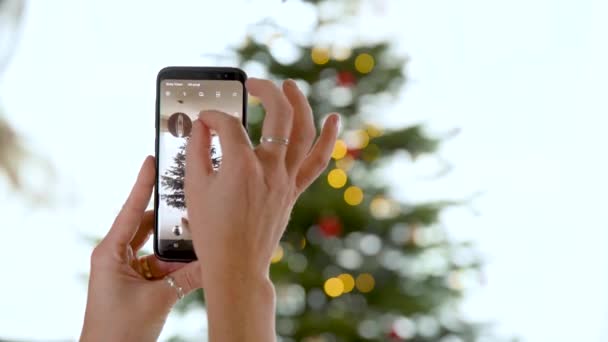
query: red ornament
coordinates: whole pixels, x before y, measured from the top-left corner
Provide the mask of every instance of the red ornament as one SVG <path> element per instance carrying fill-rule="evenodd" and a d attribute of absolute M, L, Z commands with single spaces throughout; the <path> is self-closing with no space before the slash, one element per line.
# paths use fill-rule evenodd
<path fill-rule="evenodd" d="M 347 87 L 351 87 L 355 85 L 356 81 L 354 74 L 348 71 L 339 71 L 336 77 L 338 79 L 336 80 L 338 85 L 340 86 Z"/>
<path fill-rule="evenodd" d="M 354 159 L 359 159 L 359 157 L 361 153 L 361 149 L 353 148 L 348 148 L 347 151 L 347 155 L 351 156 Z"/>
<path fill-rule="evenodd" d="M 319 226 L 322 234 L 325 237 L 334 237 L 339 236 L 342 231 L 342 226 L 340 221 L 338 217 L 332 216 L 328 216 L 326 217 L 322 217 L 319 222 Z"/>
<path fill-rule="evenodd" d="M 402 341 L 401 337 L 395 332 L 394 328 L 392 328 L 388 336 L 390 341 Z"/>

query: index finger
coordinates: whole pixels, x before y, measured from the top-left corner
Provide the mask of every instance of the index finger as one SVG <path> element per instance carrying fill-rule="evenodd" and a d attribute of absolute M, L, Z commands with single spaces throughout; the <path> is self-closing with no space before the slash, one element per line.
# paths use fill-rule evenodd
<path fill-rule="evenodd" d="M 251 143 L 243 126 L 242 125 L 240 118 L 219 111 L 212 110 L 208 111 L 202 111 L 199 115 L 199 120 L 203 122 L 209 129 L 216 131 L 219 136 L 222 153 L 222 163 L 228 162 L 236 158 L 241 158 L 244 147 L 251 150 Z M 205 158 L 209 158 L 208 154 Z"/>

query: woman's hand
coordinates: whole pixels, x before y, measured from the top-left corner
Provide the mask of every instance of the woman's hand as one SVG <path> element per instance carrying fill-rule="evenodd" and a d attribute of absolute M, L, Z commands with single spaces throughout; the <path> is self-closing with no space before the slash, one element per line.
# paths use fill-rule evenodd
<path fill-rule="evenodd" d="M 137 258 L 137 252 L 145 244 L 153 228 L 154 216 L 153 212 L 145 210 L 149 202 L 155 179 L 154 158 L 149 156 L 143 164 L 136 182 L 129 197 L 117 217 L 109 232 L 92 253 L 87 305 L 81 341 L 156 341 L 164 324 L 166 317 L 178 298 L 176 289 L 171 287 L 163 278 L 170 275 L 175 281 L 175 285 L 182 288 L 184 294 L 202 286 L 200 268 L 197 262 L 188 264 L 162 262 L 153 255 Z"/>
<path fill-rule="evenodd" d="M 326 119 L 319 139 L 313 147 L 316 133 L 311 109 L 306 98 L 291 80 L 284 82 L 282 91 L 271 81 L 252 79 L 247 81 L 247 91 L 260 99 L 266 111 L 262 135 L 275 141 L 266 141 L 253 148 L 239 118 L 215 111 L 202 112 L 193 125 L 191 139 L 187 149 L 185 188 L 190 226 L 196 253 L 205 266 L 202 270 L 208 313 L 211 341 L 274 341 L 274 290 L 268 276 L 271 257 L 285 229 L 293 206 L 297 198 L 318 176 L 327 166 L 339 129 L 339 115 L 333 114 Z M 213 169 L 209 157 L 210 129 L 218 133 L 222 149 L 222 165 L 216 173 Z M 281 139 L 289 139 L 288 145 L 281 143 Z"/>

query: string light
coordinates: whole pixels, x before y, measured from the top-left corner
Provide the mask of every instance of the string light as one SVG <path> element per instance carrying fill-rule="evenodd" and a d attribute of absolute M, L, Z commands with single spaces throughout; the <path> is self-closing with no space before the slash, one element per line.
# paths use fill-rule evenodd
<path fill-rule="evenodd" d="M 331 297 L 337 297 L 341 295 L 344 291 L 344 286 L 343 282 L 339 278 L 333 277 L 328 279 L 327 279 L 324 284 L 324 290 L 327 295 Z"/>
<path fill-rule="evenodd" d="M 351 275 L 347 273 L 342 273 L 344 274 L 340 274 L 337 278 L 341 280 L 344 288 L 343 293 L 347 293 L 351 292 L 354 288 L 355 284 L 355 280 L 354 279 Z"/>
<path fill-rule="evenodd" d="M 352 206 L 355 206 L 361 203 L 363 199 L 363 191 L 358 187 L 354 186 L 350 186 L 345 190 L 344 195 L 344 199 L 346 203 Z"/>
<path fill-rule="evenodd" d="M 345 47 L 334 47 L 332 50 L 332 56 L 335 60 L 339 61 L 343 61 L 347 59 L 351 56 L 352 52 L 351 48 Z"/>
<path fill-rule="evenodd" d="M 327 177 L 329 185 L 334 188 L 338 189 L 343 187 L 346 184 L 347 180 L 347 174 L 341 169 L 334 169 L 329 172 Z"/>
<path fill-rule="evenodd" d="M 284 255 L 284 250 L 282 246 L 280 245 L 279 244 L 273 253 L 271 260 L 271 263 L 277 263 L 281 261 Z"/>
<path fill-rule="evenodd" d="M 356 286 L 359 291 L 363 293 L 367 293 L 372 291 L 375 285 L 375 280 L 371 274 L 368 273 L 364 273 L 357 276 L 356 281 Z"/>
<path fill-rule="evenodd" d="M 341 159 L 336 161 L 336 167 L 345 171 L 349 171 L 354 165 L 354 158 L 348 155 Z"/>
<path fill-rule="evenodd" d="M 394 201 L 388 199 L 382 196 L 378 196 L 371 200 L 370 207 L 371 215 L 378 219 L 385 219 L 394 217 L 399 214 L 399 205 Z"/>
<path fill-rule="evenodd" d="M 329 50 L 325 48 L 316 47 L 311 50 L 311 57 L 314 63 L 320 65 L 326 64 L 329 60 L 330 56 L 329 54 Z"/>
<path fill-rule="evenodd" d="M 358 129 L 360 130 L 356 130 L 348 132 L 344 135 L 344 140 L 348 147 L 355 149 L 362 149 L 366 147 L 369 143 L 370 138 L 367 132 L 364 130 Z"/>
<path fill-rule="evenodd" d="M 359 72 L 363 74 L 366 74 L 372 71 L 374 67 L 375 63 L 373 56 L 367 53 L 362 53 L 357 56 L 355 60 L 355 69 Z"/>
<path fill-rule="evenodd" d="M 345 157 L 347 153 L 347 146 L 346 144 L 343 140 L 339 139 L 335 142 L 334 148 L 332 154 L 332 159 L 333 157 L 336 161 Z"/>
<path fill-rule="evenodd" d="M 372 138 L 381 136 L 383 132 L 381 128 L 376 125 L 372 124 L 367 124 L 366 127 L 366 131 L 368 135 Z"/>

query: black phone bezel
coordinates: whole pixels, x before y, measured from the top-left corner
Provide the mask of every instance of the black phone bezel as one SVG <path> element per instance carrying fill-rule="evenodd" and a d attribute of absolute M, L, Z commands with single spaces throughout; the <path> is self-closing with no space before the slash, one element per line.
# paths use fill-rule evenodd
<path fill-rule="evenodd" d="M 205 80 L 237 80 L 241 82 L 243 87 L 243 97 L 242 120 L 243 125 L 247 130 L 247 93 L 245 83 L 247 76 L 245 72 L 239 68 L 227 67 L 199 67 L 174 66 L 170 67 L 166 67 L 159 71 L 156 82 L 155 126 L 155 157 L 159 152 L 160 116 L 160 86 L 162 81 L 166 79 Z M 159 184 L 159 159 L 157 157 L 155 163 L 156 171 L 154 193 L 154 252 L 157 258 L 164 261 L 181 262 L 190 262 L 197 259 L 193 248 L 190 250 L 161 250 L 159 245 L 158 222 L 158 214 L 159 194 L 157 185 Z"/>

